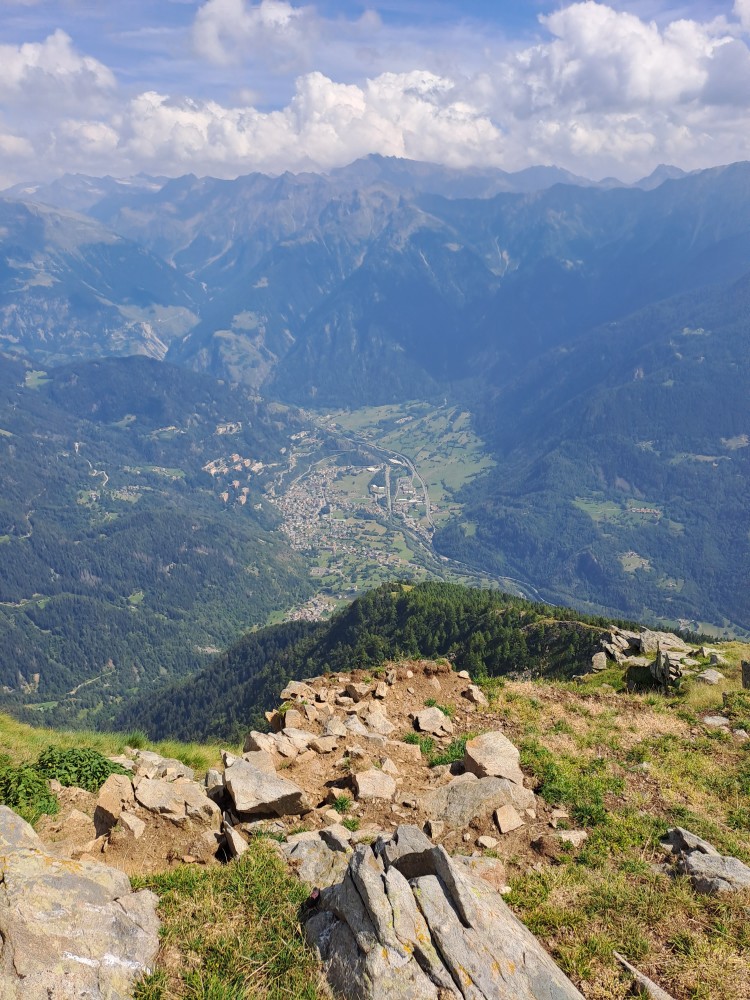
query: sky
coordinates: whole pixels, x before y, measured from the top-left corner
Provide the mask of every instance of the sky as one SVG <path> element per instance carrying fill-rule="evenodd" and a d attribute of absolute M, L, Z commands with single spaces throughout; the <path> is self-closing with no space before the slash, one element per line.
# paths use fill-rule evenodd
<path fill-rule="evenodd" d="M 316 3 L 275 0 L 0 0 L 0 186 L 49 179 L 65 172 L 127 176 L 139 172 L 175 176 L 186 173 L 230 178 L 257 170 L 270 173 L 328 170 L 374 152 L 461 167 L 497 167 L 512 171 L 536 164 L 556 164 L 595 180 L 610 175 L 633 181 L 665 162 L 691 170 L 750 157 L 750 0 L 582 0 L 573 3 L 556 0 L 322 0 Z"/>

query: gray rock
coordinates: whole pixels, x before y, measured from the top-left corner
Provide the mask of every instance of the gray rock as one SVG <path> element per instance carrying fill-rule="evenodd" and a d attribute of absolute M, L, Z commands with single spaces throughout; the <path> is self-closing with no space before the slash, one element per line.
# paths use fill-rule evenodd
<path fill-rule="evenodd" d="M 733 857 L 714 856 L 694 851 L 688 854 L 682 855 L 678 862 L 678 870 L 689 876 L 694 889 L 701 894 L 714 895 L 720 893 L 741 891 L 750 888 L 750 868 L 738 859 Z"/>
<path fill-rule="evenodd" d="M 464 765 L 466 771 L 475 775 L 479 778 L 488 777 L 502 777 L 519 785 L 523 785 L 523 774 L 520 767 L 520 752 L 502 732 L 496 731 L 486 733 L 466 742 Z"/>
<path fill-rule="evenodd" d="M 346 1000 L 572 1000 L 581 1000 L 581 996 L 491 887 L 453 864 L 441 847 L 426 847 L 419 856 L 409 855 L 409 869 L 417 874 L 408 882 L 399 860 L 384 863 L 365 847 L 356 848 L 342 882 L 323 891 L 318 906 L 307 916 L 305 934 L 321 955 L 330 985 Z M 395 839 L 402 839 L 401 827 Z"/>
<path fill-rule="evenodd" d="M 701 718 L 704 725 L 710 728 L 728 728 L 730 724 L 730 720 L 723 716 L 718 715 L 714 716 L 708 716 Z"/>
<path fill-rule="evenodd" d="M 419 801 L 419 805 L 428 818 L 444 821 L 448 826 L 459 829 L 466 826 L 475 818 L 483 818 L 505 805 L 511 804 L 519 811 L 535 806 L 535 797 L 533 792 L 504 778 L 488 777 L 479 779 L 469 773 L 455 778 L 447 784 L 424 794 Z"/>
<path fill-rule="evenodd" d="M 204 788 L 194 781 L 181 778 L 171 781 L 164 779 L 137 778 L 135 784 L 135 797 L 138 803 L 149 811 L 159 814 L 177 825 L 184 825 L 189 820 L 201 823 L 218 830 L 221 823 L 221 811 L 214 801 L 209 799 Z"/>
<path fill-rule="evenodd" d="M 351 832 L 340 823 L 336 823 L 320 831 L 319 837 L 331 851 L 340 851 L 345 853 L 350 850 Z"/>
<path fill-rule="evenodd" d="M 301 712 L 295 709 L 288 709 L 283 716 L 283 728 L 290 727 L 298 729 L 301 729 L 305 720 Z"/>
<path fill-rule="evenodd" d="M 303 791 L 294 783 L 276 775 L 272 775 L 259 771 L 240 759 L 225 770 L 225 784 L 237 812 L 240 816 L 267 815 L 285 816 L 290 815 L 300 815 L 310 811 L 311 807 Z"/>
<path fill-rule="evenodd" d="M 392 800 L 395 795 L 397 788 L 395 780 L 389 775 L 384 773 L 380 770 L 374 768 L 369 770 L 355 774 L 353 778 L 357 800 L 364 800 L 380 799 L 388 801 Z"/>
<path fill-rule="evenodd" d="M 600 672 L 607 669 L 607 656 L 605 652 L 598 652 L 592 655 L 591 665 L 593 672 Z"/>
<path fill-rule="evenodd" d="M 336 736 L 321 736 L 310 742 L 310 749 L 319 754 L 327 754 L 332 752 L 337 749 L 338 739 Z"/>
<path fill-rule="evenodd" d="M 207 770 L 204 782 L 207 796 L 213 800 L 216 801 L 222 797 L 225 791 L 223 773 L 217 769 L 212 768 Z"/>
<path fill-rule="evenodd" d="M 638 646 L 643 654 L 651 654 L 656 653 L 659 648 L 664 652 L 673 652 L 685 654 L 690 652 L 691 648 L 688 644 L 673 633 L 646 630 L 637 637 Z"/>
<path fill-rule="evenodd" d="M 688 853 L 695 851 L 720 858 L 720 853 L 710 843 L 687 830 L 679 827 L 669 829 L 661 841 L 662 845 L 668 850 L 675 854 Z"/>
<path fill-rule="evenodd" d="M 242 856 L 248 848 L 248 843 L 239 830 L 227 824 L 224 823 L 223 830 L 229 852 L 232 858 L 238 858 Z"/>
<path fill-rule="evenodd" d="M 140 776 L 151 778 L 165 778 L 169 780 L 173 780 L 178 777 L 193 780 L 195 776 L 193 770 L 177 759 L 171 758 L 165 758 L 152 751 L 136 750 L 134 760 L 134 774 Z"/>
<path fill-rule="evenodd" d="M 369 731 L 356 714 L 348 717 L 344 725 L 347 731 L 347 734 L 353 734 L 361 736 L 368 736 Z"/>
<path fill-rule="evenodd" d="M 279 695 L 282 702 L 287 701 L 295 701 L 300 700 L 311 701 L 315 701 L 315 691 L 306 683 L 298 681 L 290 681 Z"/>
<path fill-rule="evenodd" d="M 718 670 L 710 668 L 696 675 L 696 679 L 706 684 L 715 685 L 725 679 L 723 674 Z"/>
<path fill-rule="evenodd" d="M 335 716 L 328 720 L 323 731 L 323 736 L 326 737 L 332 736 L 340 738 L 346 737 L 349 733 L 349 731 L 341 720 Z"/>
<path fill-rule="evenodd" d="M 579 848 L 588 838 L 588 833 L 584 830 L 556 830 L 553 835 L 563 844 L 569 844 L 575 848 Z"/>
<path fill-rule="evenodd" d="M 145 822 L 136 815 L 123 810 L 119 818 L 120 826 L 137 840 L 142 836 L 146 828 Z"/>
<path fill-rule="evenodd" d="M 106 865 L 89 862 L 74 862 L 49 855 L 32 829 L 6 807 L 0 805 L 0 841 L 4 845 L 0 860 L 3 890 L 0 896 L 0 996 L 5 1000 L 75 1000 L 125 1000 L 132 995 L 135 980 L 150 970 L 157 953 L 159 923 L 156 913 L 157 897 L 148 890 L 132 893 L 127 875 Z"/>
<path fill-rule="evenodd" d="M 481 706 L 488 706 L 488 700 L 481 689 L 481 688 L 474 684 L 471 684 L 462 694 L 463 697 L 473 704 Z"/>
<path fill-rule="evenodd" d="M 299 753 L 306 751 L 309 747 L 312 741 L 316 739 L 316 734 L 305 730 L 290 726 L 285 726 L 281 733 L 277 735 L 275 742 L 278 749 L 283 738 L 289 741 Z"/>
<path fill-rule="evenodd" d="M 94 820 L 96 827 L 99 832 L 110 829 L 117 823 L 123 810 L 133 806 L 135 801 L 132 781 L 128 776 L 117 774 L 110 774 L 99 790 L 95 809 Z"/>
<path fill-rule="evenodd" d="M 388 736 L 392 734 L 396 728 L 394 724 L 390 722 L 381 706 L 378 705 L 365 716 L 363 720 L 368 729 L 377 734 L 384 736 Z"/>
<path fill-rule="evenodd" d="M 372 689 L 371 685 L 364 683 L 359 683 L 351 682 L 347 684 L 345 689 L 348 696 L 356 703 L 362 701 L 368 696 Z"/>
<path fill-rule="evenodd" d="M 243 752 L 242 759 L 256 769 L 268 774 L 276 774 L 276 759 L 273 754 L 262 750 L 256 751 Z"/>
<path fill-rule="evenodd" d="M 415 715 L 415 723 L 418 730 L 437 736 L 445 735 L 449 735 L 453 733 L 453 726 L 450 720 L 440 709 L 436 707 L 426 708 Z"/>
<path fill-rule="evenodd" d="M 523 820 L 513 805 L 507 804 L 496 810 L 494 816 L 495 822 L 501 834 L 506 834 L 520 828 L 525 825 Z"/>
<path fill-rule="evenodd" d="M 283 852 L 301 880 L 313 886 L 322 888 L 341 881 L 347 868 L 348 854 L 338 851 L 332 851 L 318 836 L 316 839 L 281 845 Z"/>
<path fill-rule="evenodd" d="M 276 745 L 272 735 L 262 733 L 255 731 L 251 731 L 245 738 L 243 749 L 245 753 L 253 751 L 264 751 L 268 753 L 273 753 L 276 747 Z"/>
<path fill-rule="evenodd" d="M 430 851 L 434 845 L 416 826 L 408 825 L 400 825 L 390 838 L 380 837 L 374 846 L 375 853 L 382 858 L 387 868 L 395 864 L 407 879 L 415 877 L 423 871 L 422 859 L 425 851 Z"/>

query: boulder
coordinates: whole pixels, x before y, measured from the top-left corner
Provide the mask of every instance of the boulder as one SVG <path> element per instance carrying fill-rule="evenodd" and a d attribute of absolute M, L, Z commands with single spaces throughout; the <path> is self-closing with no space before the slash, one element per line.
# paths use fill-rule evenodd
<path fill-rule="evenodd" d="M 395 795 L 397 788 L 395 780 L 389 775 L 380 770 L 374 768 L 369 770 L 355 774 L 353 779 L 357 800 L 364 800 L 378 799 L 391 801 Z"/>
<path fill-rule="evenodd" d="M 182 762 L 173 758 L 165 758 L 153 751 L 137 750 L 134 757 L 134 775 L 150 778 L 164 778 L 171 780 L 182 778 L 193 780 L 195 776 L 194 771 Z"/>
<path fill-rule="evenodd" d="M 142 836 L 146 828 L 145 822 L 136 815 L 127 811 L 123 811 L 119 818 L 120 827 L 137 840 Z"/>
<path fill-rule="evenodd" d="M 313 740 L 310 744 L 310 749 L 319 754 L 327 754 L 336 750 L 338 742 L 338 738 L 334 736 L 322 736 Z"/>
<path fill-rule="evenodd" d="M 283 720 L 283 728 L 290 727 L 298 729 L 301 729 L 304 724 L 305 719 L 302 713 L 295 709 L 289 709 L 284 713 Z"/>
<path fill-rule="evenodd" d="M 688 644 L 673 633 L 646 630 L 638 635 L 637 640 L 638 647 L 643 654 L 655 654 L 659 648 L 664 652 L 668 651 L 686 654 L 690 652 L 691 648 Z"/>
<path fill-rule="evenodd" d="M 593 672 L 600 672 L 607 669 L 607 656 L 605 652 L 598 652 L 592 655 L 591 666 Z"/>
<path fill-rule="evenodd" d="M 280 750 L 281 743 L 283 739 L 287 740 L 291 743 L 298 753 L 302 753 L 308 749 L 312 741 L 316 739 L 316 734 L 305 730 L 290 726 L 285 726 L 281 733 L 275 739 L 276 747 Z"/>
<path fill-rule="evenodd" d="M 696 851 L 683 854 L 678 861 L 678 870 L 689 877 L 694 889 L 701 894 L 714 895 L 720 893 L 735 892 L 750 889 L 750 868 L 737 858 L 711 855 Z"/>
<path fill-rule="evenodd" d="M 264 751 L 268 753 L 273 753 L 275 749 L 275 743 L 273 738 L 270 734 L 266 734 L 255 731 L 252 731 L 246 736 L 243 748 L 243 752 L 258 751 Z"/>
<path fill-rule="evenodd" d="M 372 689 L 370 684 L 350 682 L 345 686 L 346 694 L 356 703 L 362 701 L 368 696 Z"/>
<path fill-rule="evenodd" d="M 135 980 L 150 970 L 159 948 L 159 922 L 156 912 L 157 897 L 147 889 L 133 894 L 126 874 L 103 864 L 60 859 L 48 854 L 35 832 L 7 807 L 0 805 L 0 840 L 3 846 L 0 862 L 3 890 L 0 899 L 0 996 L 5 1000 L 73 1000 L 82 996 L 90 1000 L 124 1000 L 132 996 Z"/>
<path fill-rule="evenodd" d="M 486 733 L 466 742 L 464 761 L 465 770 L 479 777 L 502 777 L 519 785 L 523 785 L 523 774 L 520 767 L 520 753 L 511 741 L 500 731 Z"/>
<path fill-rule="evenodd" d="M 368 729 L 377 734 L 385 736 L 389 736 L 394 732 L 396 728 L 394 724 L 390 722 L 381 706 L 377 706 L 365 716 L 363 720 Z"/>
<path fill-rule="evenodd" d="M 294 783 L 276 775 L 271 775 L 258 770 L 243 760 L 238 760 L 225 770 L 225 785 L 238 814 L 243 816 L 264 815 L 300 815 L 310 811 L 311 807 L 303 791 Z"/>
<path fill-rule="evenodd" d="M 273 755 L 265 751 L 259 751 L 251 751 L 243 753 L 242 759 L 256 769 L 269 774 L 276 774 L 275 760 Z M 222 787 L 223 785 L 223 776 L 222 778 Z"/>
<path fill-rule="evenodd" d="M 706 684 L 716 685 L 726 678 L 720 671 L 710 668 L 696 675 L 696 679 Z"/>
<path fill-rule="evenodd" d="M 290 681 L 280 694 L 281 701 L 314 701 L 316 694 L 312 687 L 303 682 L 297 681 Z"/>
<path fill-rule="evenodd" d="M 486 817 L 503 806 L 510 804 L 520 811 L 535 806 L 535 796 L 531 791 L 504 778 L 494 777 L 478 778 L 472 774 L 465 774 L 453 779 L 448 784 L 426 793 L 419 799 L 419 806 L 428 818 L 444 821 L 448 826 L 459 829 L 468 825 L 473 819 Z"/>
<path fill-rule="evenodd" d="M 532 936 L 511 913 L 498 893 L 485 882 L 470 875 L 461 865 L 453 863 L 442 848 L 429 845 L 418 856 L 410 855 L 409 870 L 413 872 L 410 882 L 396 859 L 392 864 L 363 845 L 356 848 L 341 882 L 322 891 L 317 906 L 306 911 L 305 936 L 320 954 L 330 986 L 346 1000 L 499 1000 L 506 997 L 521 1000 L 581 1000 L 581 996 Z"/>
<path fill-rule="evenodd" d="M 462 694 L 463 697 L 473 704 L 481 706 L 488 706 L 488 700 L 479 686 L 472 683 Z"/>
<path fill-rule="evenodd" d="M 415 725 L 419 731 L 428 733 L 435 736 L 449 735 L 453 733 L 453 726 L 450 719 L 438 708 L 435 706 L 423 710 L 416 714 L 415 719 Z"/>
<path fill-rule="evenodd" d="M 346 853 L 350 850 L 351 832 L 340 823 L 335 823 L 321 830 L 319 834 L 320 838 L 331 851 L 338 851 Z"/>
<path fill-rule="evenodd" d="M 146 809 L 160 815 L 178 825 L 184 825 L 190 820 L 218 830 L 221 824 L 221 811 L 215 802 L 208 797 L 204 788 L 195 781 L 179 778 L 174 781 L 160 779 L 136 778 L 135 797 L 138 803 Z"/>
<path fill-rule="evenodd" d="M 227 847 L 232 858 L 239 858 L 245 853 L 249 846 L 247 841 L 242 835 L 239 830 L 225 823 L 223 827 L 223 830 L 226 841 Z"/>
<path fill-rule="evenodd" d="M 133 806 L 135 801 L 132 781 L 128 776 L 117 774 L 110 774 L 101 787 L 98 794 L 94 816 L 94 822 L 98 831 L 103 832 L 114 826 L 119 820 L 123 810 Z"/>
<path fill-rule="evenodd" d="M 220 800 L 224 793 L 224 784 L 223 773 L 217 769 L 211 768 L 207 770 L 204 782 L 207 796 L 215 801 Z"/>
<path fill-rule="evenodd" d="M 349 732 L 344 724 L 339 718 L 334 716 L 326 722 L 322 735 L 326 737 L 331 736 L 342 738 L 347 736 Z"/>

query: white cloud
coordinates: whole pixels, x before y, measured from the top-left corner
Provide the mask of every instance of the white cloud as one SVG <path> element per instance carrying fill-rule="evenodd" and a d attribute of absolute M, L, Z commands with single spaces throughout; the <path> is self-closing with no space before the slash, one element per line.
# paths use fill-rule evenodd
<path fill-rule="evenodd" d="M 467 164 L 477 161 L 500 136 L 492 122 L 466 103 L 455 99 L 453 82 L 429 73 L 384 74 L 362 86 L 338 84 L 317 71 L 298 78 L 295 95 L 285 108 L 266 113 L 253 108 L 226 108 L 215 102 L 174 101 L 155 92 L 140 95 L 129 106 L 123 131 L 122 151 L 133 161 L 162 169 L 206 171 L 228 176 L 256 169 L 271 171 L 337 167 L 370 152 Z"/>
<path fill-rule="evenodd" d="M 248 4 L 243 0 L 208 0 L 197 12 L 193 28 L 193 38 L 197 52 L 214 63 L 223 64 L 238 62 L 249 53 L 257 57 L 268 59 L 283 55 L 285 64 L 291 55 L 299 57 L 307 48 L 315 31 L 316 16 L 312 7 L 294 7 L 285 0 L 262 0 L 257 4 Z"/>
<path fill-rule="evenodd" d="M 514 46 L 489 34 L 483 47 L 461 28 L 455 31 L 455 52 L 420 53 L 406 40 L 397 52 L 386 45 L 391 30 L 370 13 L 355 20 L 326 20 L 311 6 L 294 6 L 284 0 L 206 0 L 196 13 L 191 40 L 202 61 L 192 62 L 198 82 L 200 70 L 236 79 L 235 98 L 207 100 L 198 91 L 165 94 L 166 86 L 125 94 L 107 65 L 76 50 L 69 36 L 59 30 L 40 43 L 0 47 L 0 99 L 5 107 L 0 153 L 14 140 L 18 162 L 32 145 L 38 161 L 54 170 L 196 172 L 228 177 L 247 172 L 332 168 L 371 152 L 463 165 L 497 165 L 513 170 L 537 162 L 553 162 L 591 176 L 615 173 L 626 178 L 649 172 L 659 161 L 694 167 L 750 156 L 750 39 L 750 0 L 735 0 L 733 16 L 705 21 L 663 18 L 658 24 L 595 0 L 578 1 L 541 17 L 539 40 Z M 261 110 L 268 72 L 287 67 L 280 84 L 289 88 L 273 110 Z"/>
<path fill-rule="evenodd" d="M 79 54 L 74 48 L 70 37 L 61 30 L 57 30 L 42 42 L 18 45 L 0 45 L 0 98 L 15 105 L 32 105 L 43 114 L 48 101 L 58 108 L 67 103 L 80 107 L 97 103 L 102 96 L 114 90 L 117 83 L 111 70 L 93 57 Z"/>
<path fill-rule="evenodd" d="M 745 31 L 750 33 L 750 0 L 735 0 L 734 7 L 734 13 Z"/>

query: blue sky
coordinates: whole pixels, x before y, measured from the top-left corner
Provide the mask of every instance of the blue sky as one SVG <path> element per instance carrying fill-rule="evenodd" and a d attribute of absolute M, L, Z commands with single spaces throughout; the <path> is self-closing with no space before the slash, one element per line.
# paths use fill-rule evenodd
<path fill-rule="evenodd" d="M 535 162 L 556 163 L 590 176 L 638 176 L 664 161 L 692 168 L 750 156 L 750 0 L 706 0 L 680 3 L 663 0 L 493 0 L 372 0 L 325 0 L 308 4 L 289 0 L 0 0 L 0 184 L 71 170 L 125 174 L 141 169 L 176 174 L 188 171 L 231 177 L 251 170 L 328 169 L 370 152 L 437 160 L 458 166 L 480 164 L 516 169 Z"/>

